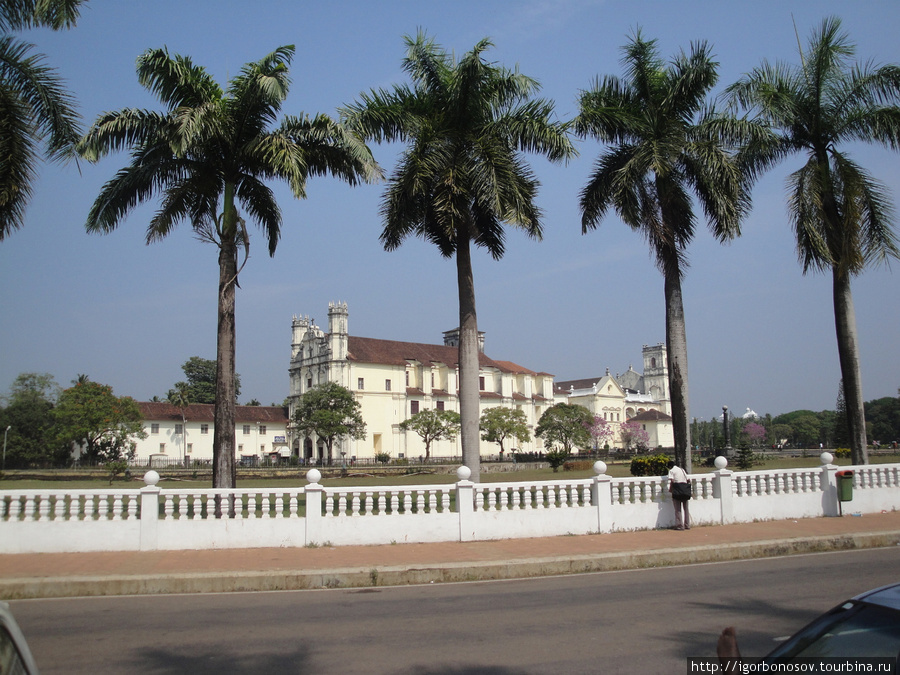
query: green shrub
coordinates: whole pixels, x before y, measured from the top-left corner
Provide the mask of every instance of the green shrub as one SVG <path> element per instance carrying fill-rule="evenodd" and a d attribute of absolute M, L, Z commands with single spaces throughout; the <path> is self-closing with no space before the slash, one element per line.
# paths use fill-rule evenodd
<path fill-rule="evenodd" d="M 565 463 L 569 456 L 569 454 L 566 450 L 554 449 L 546 453 L 545 458 L 554 472 L 558 472 L 559 467 Z"/>
<path fill-rule="evenodd" d="M 668 472 L 668 463 L 671 459 L 666 455 L 662 454 L 658 454 L 647 457 L 635 457 L 632 461 L 630 471 L 633 476 L 665 476 Z"/>

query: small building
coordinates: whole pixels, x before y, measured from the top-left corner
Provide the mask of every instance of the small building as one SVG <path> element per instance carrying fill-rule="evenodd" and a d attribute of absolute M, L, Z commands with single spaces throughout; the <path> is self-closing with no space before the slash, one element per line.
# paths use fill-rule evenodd
<path fill-rule="evenodd" d="M 675 447 L 674 434 L 671 415 L 656 410 L 646 410 L 630 418 L 629 422 L 640 424 L 643 430 L 647 432 L 648 436 L 648 447 L 652 449 L 660 447 L 667 448 Z"/>
<path fill-rule="evenodd" d="M 183 408 L 168 402 L 139 402 L 147 438 L 136 441 L 136 460 L 143 462 L 156 462 L 160 464 L 210 462 L 213 458 L 214 418 L 214 406 L 210 404 L 190 404 Z M 235 406 L 236 460 L 256 465 L 260 460 L 273 459 L 291 455 L 287 433 L 287 410 L 280 406 Z"/>

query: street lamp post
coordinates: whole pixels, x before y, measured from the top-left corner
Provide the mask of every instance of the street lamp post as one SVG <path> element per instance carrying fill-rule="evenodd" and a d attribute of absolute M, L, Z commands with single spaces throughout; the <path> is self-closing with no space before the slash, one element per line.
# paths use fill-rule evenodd
<path fill-rule="evenodd" d="M 728 406 L 723 406 L 723 419 L 724 441 L 724 447 L 726 457 L 731 449 L 730 428 L 728 417 Z"/>

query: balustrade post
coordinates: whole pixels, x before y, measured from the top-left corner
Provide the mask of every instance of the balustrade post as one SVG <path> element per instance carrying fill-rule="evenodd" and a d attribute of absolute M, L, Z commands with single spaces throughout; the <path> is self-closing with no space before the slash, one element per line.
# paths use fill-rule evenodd
<path fill-rule="evenodd" d="M 456 503 L 459 525 L 459 541 L 473 541 L 475 537 L 475 531 L 474 522 L 475 518 L 474 503 L 474 483 L 468 480 L 472 472 L 467 466 L 460 466 L 457 471 L 458 482 L 456 484 Z"/>
<path fill-rule="evenodd" d="M 713 475 L 713 498 L 718 500 L 720 509 L 720 524 L 726 524 L 734 522 L 734 511 L 732 478 L 733 472 L 727 469 L 727 459 L 723 455 L 715 458 L 715 465 L 717 469 Z"/>
<path fill-rule="evenodd" d="M 317 544 L 322 544 L 324 540 L 322 539 L 323 529 L 322 496 L 325 488 L 317 482 L 321 479 L 321 472 L 316 469 L 312 469 L 305 474 L 309 484 L 304 488 L 306 504 L 305 523 L 306 528 L 304 545 Z"/>
<path fill-rule="evenodd" d="M 591 502 L 595 509 L 597 517 L 597 533 L 605 533 L 611 531 L 611 477 L 606 474 L 607 466 L 603 461 L 598 461 L 592 466 L 596 474 L 591 485 Z"/>
<path fill-rule="evenodd" d="M 159 501 L 160 489 L 157 484 L 160 478 L 159 474 L 153 469 L 144 474 L 145 487 L 141 488 L 140 525 L 140 539 L 139 546 L 140 550 L 158 550 Z"/>
<path fill-rule="evenodd" d="M 839 467 L 831 463 L 834 457 L 828 452 L 824 452 L 819 456 L 822 463 L 820 479 L 820 485 L 823 495 L 823 515 L 827 517 L 837 517 L 841 515 L 840 506 L 838 502 L 838 494 L 836 473 Z"/>

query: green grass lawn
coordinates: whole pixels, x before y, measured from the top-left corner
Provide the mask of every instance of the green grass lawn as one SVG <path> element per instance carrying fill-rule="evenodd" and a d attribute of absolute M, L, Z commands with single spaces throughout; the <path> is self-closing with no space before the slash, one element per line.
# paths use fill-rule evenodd
<path fill-rule="evenodd" d="M 456 481 L 455 473 L 378 476 L 367 475 L 361 472 L 342 477 L 323 478 L 321 484 L 330 487 L 449 484 Z M 483 483 L 526 481 L 539 481 L 592 478 L 594 474 L 593 470 L 567 471 L 560 470 L 557 474 L 548 468 L 539 470 L 524 469 L 519 471 L 494 473 L 482 472 L 481 477 Z M 0 480 L 0 490 L 29 489 L 110 489 L 108 479 L 99 478 L 90 480 L 20 480 L 12 473 Z M 299 487 L 307 484 L 305 468 L 296 472 L 296 477 L 280 478 L 238 478 L 237 488 L 280 488 Z M 817 455 L 812 454 L 808 457 L 770 458 L 753 467 L 753 470 L 804 468 L 813 468 L 822 465 Z M 173 479 L 165 478 L 159 482 L 162 488 L 177 489 L 210 488 L 210 480 Z M 630 461 L 620 462 L 608 462 L 607 474 L 615 478 L 630 477 Z M 139 476 L 127 481 L 119 479 L 114 482 L 112 489 L 137 489 L 144 486 Z M 900 462 L 900 455 L 871 455 L 870 464 Z M 715 469 L 696 465 L 693 472 L 698 474 L 711 472 Z M 850 464 L 850 459 L 838 459 L 834 463 L 845 466 Z"/>

